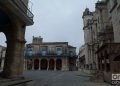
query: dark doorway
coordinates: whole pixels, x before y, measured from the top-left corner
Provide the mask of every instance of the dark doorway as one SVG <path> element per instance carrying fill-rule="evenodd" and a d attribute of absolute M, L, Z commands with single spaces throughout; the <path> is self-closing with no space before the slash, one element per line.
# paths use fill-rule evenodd
<path fill-rule="evenodd" d="M 56 62 L 56 70 L 61 70 L 62 68 L 62 60 L 61 59 L 57 59 Z"/>
<path fill-rule="evenodd" d="M 76 59 L 74 58 L 69 58 L 69 70 L 71 71 L 75 71 L 76 69 Z"/>
<path fill-rule="evenodd" d="M 39 59 L 35 59 L 34 62 L 34 68 L 35 70 L 39 70 Z"/>
<path fill-rule="evenodd" d="M 41 70 L 47 70 L 48 62 L 46 59 L 42 59 L 41 62 Z"/>
<path fill-rule="evenodd" d="M 54 70 L 55 64 L 54 59 L 50 59 L 49 62 L 49 70 Z"/>

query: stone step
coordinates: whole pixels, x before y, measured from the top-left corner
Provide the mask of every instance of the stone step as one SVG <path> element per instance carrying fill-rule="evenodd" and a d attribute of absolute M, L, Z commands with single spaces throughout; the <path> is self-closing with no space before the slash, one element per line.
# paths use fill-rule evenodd
<path fill-rule="evenodd" d="M 8 80 L 10 79 L 6 80 L 3 80 L 3 82 L 0 82 L 0 86 L 14 86 L 27 83 L 31 81 L 33 80 L 25 79 L 14 80 L 16 79 L 12 80 L 14 79 Z"/>
<path fill-rule="evenodd" d="M 21 80 L 20 78 L 18 79 L 19 78 L 15 79 L 0 79 L 0 83 L 2 83 L 14 81 Z"/>

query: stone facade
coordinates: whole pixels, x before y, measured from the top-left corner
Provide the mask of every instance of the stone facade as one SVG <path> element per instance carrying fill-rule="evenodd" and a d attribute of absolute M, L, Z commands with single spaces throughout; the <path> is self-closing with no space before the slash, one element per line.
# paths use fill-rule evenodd
<path fill-rule="evenodd" d="M 25 54 L 24 66 L 25 70 L 60 70 L 65 71 L 72 70 L 76 70 L 76 47 L 75 47 L 68 45 L 68 42 L 43 42 L 43 38 L 39 37 L 33 37 L 33 39 L 32 43 L 26 45 Z"/>
<path fill-rule="evenodd" d="M 96 68 L 96 55 L 94 54 L 96 46 L 96 38 L 97 40 L 96 33 L 97 35 L 96 28 L 96 13 L 94 12 L 90 12 L 88 8 L 86 8 L 83 14 L 83 18 L 84 26 L 83 28 L 84 32 L 84 37 L 85 43 L 84 48 L 85 56 L 84 54 L 85 58 L 85 66 L 84 67 L 87 73 L 94 73 L 94 71 Z M 79 53 L 80 55 L 82 54 L 80 53 Z"/>
<path fill-rule="evenodd" d="M 103 77 L 104 81 L 110 82 L 111 83 L 112 76 L 111 78 L 112 73 L 120 73 L 118 65 L 119 67 L 120 63 L 119 57 L 120 55 L 119 53 L 120 49 L 119 51 L 120 43 L 120 32 L 119 27 L 120 29 L 119 20 L 120 22 L 119 15 L 120 17 L 119 13 L 120 14 L 119 6 L 120 8 L 119 0 L 104 0 L 102 1 L 97 3 L 96 5 L 102 6 L 104 3 L 104 7 L 105 6 L 107 11 L 107 15 L 106 15 L 110 24 L 106 26 L 106 31 L 105 36 L 110 39 L 104 43 L 100 46 L 99 47 L 97 51 L 98 58 L 98 62 L 99 66 L 98 64 L 99 70 L 103 73 Z M 108 35 L 109 37 L 106 36 Z M 112 30 L 109 30 L 110 29 Z"/>
<path fill-rule="evenodd" d="M 120 1 L 118 0 L 105 0 L 109 14 L 109 18 L 111 22 L 112 21 L 114 33 L 114 42 L 115 42 L 119 43 L 120 41 L 120 36 L 119 38 L 120 35 L 120 30 L 119 29 L 120 25 L 120 21 L 119 23 L 120 19 L 120 2 L 119 4 Z"/>
<path fill-rule="evenodd" d="M 80 71 L 84 71 L 86 64 L 87 63 L 85 59 L 85 45 L 82 45 L 80 49 L 79 50 L 78 59 L 77 57 L 77 62 L 78 70 Z"/>
<path fill-rule="evenodd" d="M 32 25 L 34 24 L 33 20 L 33 16 L 32 12 L 28 9 L 27 3 L 25 5 L 24 2 L 29 2 L 27 1 L 29 0 L 22 0 L 24 1 L 18 0 L 3 0 L 5 1 L 0 1 L 0 32 L 3 32 L 5 34 L 7 41 L 6 40 L 7 45 L 7 49 L 6 50 L 4 66 L 3 70 L 0 74 L 0 77 L 9 78 L 15 78 L 22 77 L 23 70 L 24 54 L 24 45 L 26 41 L 25 40 L 25 32 L 26 26 Z"/>
<path fill-rule="evenodd" d="M 120 73 L 118 65 L 120 64 L 119 56 L 120 56 L 119 52 L 120 42 L 120 29 L 119 31 L 120 26 L 119 22 L 120 20 L 119 16 L 120 12 L 120 5 L 119 0 L 101 0 L 96 3 L 96 7 L 95 12 L 90 12 L 87 8 L 83 14 L 83 21 L 87 23 L 84 23 L 84 27 L 85 41 L 85 46 L 86 50 L 85 51 L 86 58 L 84 59 L 87 61 L 89 61 L 88 65 L 96 63 L 94 64 L 97 74 L 100 75 L 103 79 L 103 81 L 111 82 L 111 77 L 112 73 Z M 92 47 L 88 49 L 88 45 Z M 85 14 L 86 12 L 87 14 L 87 15 Z M 91 54 L 88 53 L 91 52 Z"/>

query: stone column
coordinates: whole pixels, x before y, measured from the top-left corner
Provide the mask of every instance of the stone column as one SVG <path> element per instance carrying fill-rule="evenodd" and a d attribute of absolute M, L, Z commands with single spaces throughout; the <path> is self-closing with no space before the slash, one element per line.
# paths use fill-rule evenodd
<path fill-rule="evenodd" d="M 68 59 L 69 58 L 66 57 L 62 58 L 62 71 L 66 71 L 69 70 L 68 67 Z"/>
<path fill-rule="evenodd" d="M 26 59 L 24 59 L 24 70 L 26 70 Z"/>
<path fill-rule="evenodd" d="M 7 28 L 5 32 L 5 33 L 7 40 L 7 47 L 5 59 L 5 63 L 4 68 L 2 74 L 3 77 L 10 78 L 14 78 L 21 77 L 23 72 L 24 64 L 24 47 L 25 41 L 24 37 L 25 33 L 25 26 L 22 26 L 19 22 L 15 21 L 11 26 L 12 27 Z"/>
<path fill-rule="evenodd" d="M 17 77 L 22 74 L 23 70 L 24 59 L 24 55 L 22 54 L 24 45 L 24 44 L 18 42 L 20 41 L 15 40 L 17 41 L 13 40 L 10 40 L 6 42 L 8 43 L 7 48 L 6 55 L 4 68 L 3 73 L 5 76 L 6 77 Z"/>
<path fill-rule="evenodd" d="M 39 57 L 39 70 L 41 70 L 41 59 Z"/>
<path fill-rule="evenodd" d="M 48 61 L 47 71 L 49 71 L 49 58 Z"/>
<path fill-rule="evenodd" d="M 34 59 L 32 59 L 32 70 L 34 70 Z"/>
<path fill-rule="evenodd" d="M 54 59 L 55 64 L 54 67 L 54 71 L 56 71 L 56 59 Z"/>
<path fill-rule="evenodd" d="M 27 58 L 25 61 L 25 70 L 27 70 Z"/>

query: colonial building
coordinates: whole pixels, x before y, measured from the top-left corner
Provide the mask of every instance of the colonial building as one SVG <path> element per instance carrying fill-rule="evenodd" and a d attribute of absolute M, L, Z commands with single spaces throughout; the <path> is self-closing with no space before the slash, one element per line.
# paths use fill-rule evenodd
<path fill-rule="evenodd" d="M 0 45 L 0 69 L 2 70 L 4 66 L 4 62 L 6 50 L 6 47 Z"/>
<path fill-rule="evenodd" d="M 79 50 L 77 61 L 78 70 L 81 71 L 85 71 L 86 68 L 84 67 L 87 67 L 86 64 L 85 51 L 85 45 L 82 45 Z"/>
<path fill-rule="evenodd" d="M 94 12 L 89 11 L 89 10 L 87 7 L 83 13 L 83 18 L 82 16 L 84 25 L 83 29 L 84 31 L 84 41 L 85 39 L 84 52 L 85 54 L 84 55 L 85 59 L 84 57 L 85 62 L 84 64 L 84 68 L 87 73 L 93 73 L 96 68 L 96 55 L 94 54 L 96 45 L 96 18 L 95 17 L 96 13 Z M 81 49 L 79 54 L 81 55 L 79 56 L 81 56 L 82 52 L 81 54 Z M 79 58 L 79 59 L 83 59 L 83 57 L 80 57 Z"/>
<path fill-rule="evenodd" d="M 68 45 L 68 42 L 43 42 L 43 38 L 39 37 L 33 37 L 33 39 L 32 43 L 26 45 L 25 54 L 25 61 L 24 59 L 25 66 L 25 70 L 64 70 L 62 71 L 71 70 L 75 70 L 76 68 L 76 47 L 75 47 Z"/>
<path fill-rule="evenodd" d="M 108 23 L 110 24 L 106 25 L 106 30 L 104 32 L 105 35 L 104 36 L 103 34 L 104 38 L 108 38 L 108 41 L 105 42 L 100 46 L 99 47 L 96 53 L 97 53 L 98 57 L 98 62 L 99 72 L 100 70 L 103 74 L 103 79 L 108 82 L 111 82 L 112 77 L 111 77 L 113 73 L 120 73 L 119 67 L 120 63 L 120 52 L 119 54 L 120 48 L 120 28 L 119 30 L 120 26 L 119 24 L 120 18 L 119 19 L 120 15 L 120 5 L 119 0 L 104 0 L 102 1 L 101 1 L 96 4 L 96 8 L 100 9 L 101 11 L 102 12 L 107 13 L 107 15 L 105 17 L 108 19 L 106 20 L 110 22 Z M 101 9 L 101 7 L 106 7 L 104 8 L 108 11 L 106 12 L 104 12 L 104 9 Z M 104 23 L 103 23 L 104 25 L 106 24 Z M 102 18 L 104 19 L 103 16 Z"/>
<path fill-rule="evenodd" d="M 102 78 L 103 76 L 103 81 L 111 82 L 112 77 L 112 73 L 120 73 L 119 67 L 118 67 L 120 64 L 120 58 L 119 60 L 120 55 L 119 50 L 120 52 L 120 28 L 119 30 L 120 26 L 119 22 L 120 20 L 120 5 L 119 0 L 101 0 L 96 3 L 96 7 L 95 12 L 90 12 L 88 8 L 87 8 L 83 14 L 84 27 L 85 41 L 85 59 L 86 63 L 85 64 L 89 66 L 89 70 L 94 69 L 94 66 L 98 76 L 99 74 Z M 82 59 L 82 58 L 83 57 L 79 58 Z"/>

